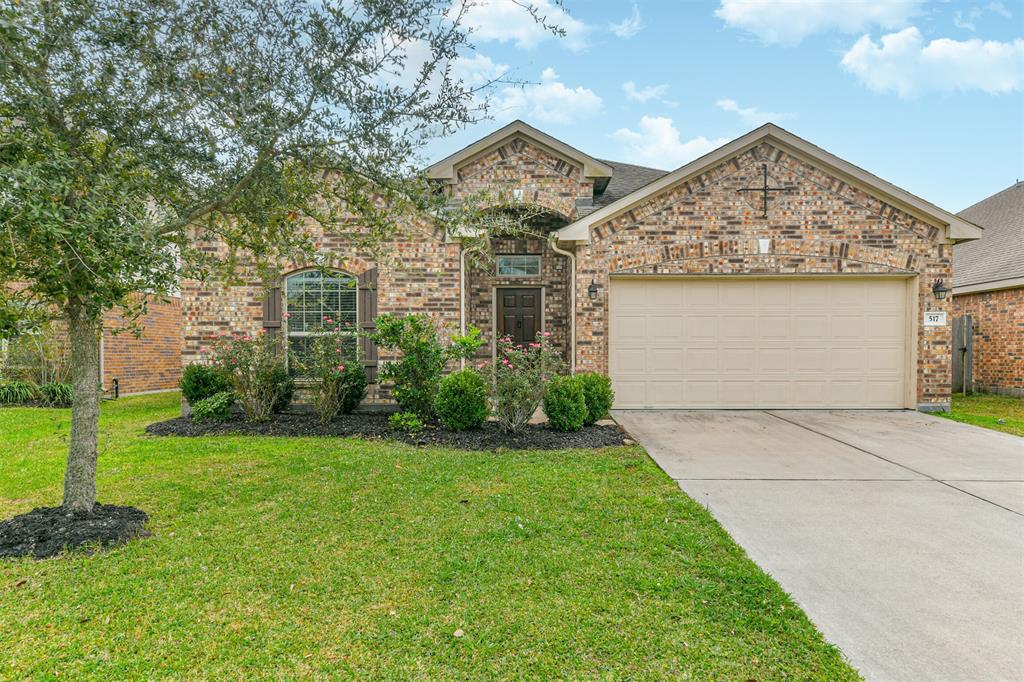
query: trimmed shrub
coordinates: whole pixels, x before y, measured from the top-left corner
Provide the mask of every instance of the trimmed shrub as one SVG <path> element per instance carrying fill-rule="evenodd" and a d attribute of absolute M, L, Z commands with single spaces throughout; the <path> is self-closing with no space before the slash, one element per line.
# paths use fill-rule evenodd
<path fill-rule="evenodd" d="M 468 368 L 448 375 L 441 382 L 435 402 L 435 410 L 442 424 L 451 430 L 460 431 L 478 428 L 483 424 L 489 414 L 488 399 L 488 387 L 484 379 L 477 371 Z"/>
<path fill-rule="evenodd" d="M 471 358 L 484 343 L 477 328 L 470 327 L 465 335 L 452 335 L 446 345 L 439 337 L 440 330 L 436 320 L 427 314 L 414 314 L 399 318 L 387 313 L 375 319 L 376 330 L 373 339 L 380 349 L 401 352 L 399 360 L 385 363 L 380 370 L 381 381 L 393 383 L 392 396 L 405 411 L 415 412 L 423 421 L 435 417 L 434 405 L 440 382 L 448 361 Z"/>
<path fill-rule="evenodd" d="M 22 405 L 32 403 L 40 398 L 39 388 L 36 384 L 26 381 L 16 380 L 0 383 L 0 404 L 5 405 Z"/>
<path fill-rule="evenodd" d="M 584 422 L 585 425 L 591 425 L 606 417 L 614 402 L 614 393 L 612 389 L 610 378 L 606 375 L 590 372 L 575 374 L 576 379 L 582 386 L 587 409 L 587 416 Z"/>
<path fill-rule="evenodd" d="M 548 418 L 549 424 L 553 429 L 560 431 L 578 431 L 582 429 L 587 415 L 587 406 L 585 401 L 583 385 L 575 377 L 563 376 L 556 376 L 551 379 L 547 387 L 543 401 L 543 409 Z"/>
<path fill-rule="evenodd" d="M 74 391 L 72 384 L 57 382 L 50 382 L 39 386 L 38 390 L 41 401 L 48 406 L 64 408 L 70 407 L 73 401 Z"/>
<path fill-rule="evenodd" d="M 233 393 L 229 391 L 223 391 L 198 401 L 192 405 L 192 409 L 191 416 L 193 420 L 198 422 L 209 421 L 228 421 L 231 416 L 231 408 L 235 401 L 235 397 Z"/>
<path fill-rule="evenodd" d="M 399 412 L 391 415 L 388 419 L 389 424 L 396 430 L 406 433 L 415 433 L 424 429 L 424 422 L 413 412 Z"/>
<path fill-rule="evenodd" d="M 215 367 L 208 364 L 192 363 L 184 368 L 179 384 L 184 398 L 192 405 L 218 393 L 230 390 L 230 379 Z"/>

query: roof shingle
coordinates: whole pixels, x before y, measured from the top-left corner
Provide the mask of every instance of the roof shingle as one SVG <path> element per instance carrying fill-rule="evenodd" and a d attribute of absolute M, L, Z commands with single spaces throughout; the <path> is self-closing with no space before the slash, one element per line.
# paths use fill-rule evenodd
<path fill-rule="evenodd" d="M 959 216 L 984 228 L 984 236 L 980 239 L 955 245 L 953 253 L 953 287 L 976 285 L 1016 278 L 1024 277 L 1024 182 L 1017 183 L 960 212 Z"/>

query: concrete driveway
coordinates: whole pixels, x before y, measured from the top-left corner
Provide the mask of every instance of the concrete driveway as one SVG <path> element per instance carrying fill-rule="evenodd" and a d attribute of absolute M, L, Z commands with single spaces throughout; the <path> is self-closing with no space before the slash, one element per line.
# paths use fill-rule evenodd
<path fill-rule="evenodd" d="M 1024 680 L 1024 439 L 909 411 L 615 411 L 614 418 L 639 441 L 686 493 L 709 509 L 753 559 L 789 592 L 824 633 L 869 680 Z"/>

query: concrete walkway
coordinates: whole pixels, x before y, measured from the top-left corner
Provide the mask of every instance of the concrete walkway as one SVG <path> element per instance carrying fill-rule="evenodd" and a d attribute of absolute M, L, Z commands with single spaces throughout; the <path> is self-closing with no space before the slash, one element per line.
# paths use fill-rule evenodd
<path fill-rule="evenodd" d="M 614 418 L 644 446 L 659 465 L 693 498 L 707 507 L 756 562 L 780 582 L 824 633 L 869 680 L 1024 680 L 1024 439 L 910 411 L 615 411 Z"/>

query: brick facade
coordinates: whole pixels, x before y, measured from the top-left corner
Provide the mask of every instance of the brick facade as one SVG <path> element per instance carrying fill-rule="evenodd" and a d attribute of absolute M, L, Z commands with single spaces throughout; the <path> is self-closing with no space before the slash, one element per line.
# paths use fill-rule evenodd
<path fill-rule="evenodd" d="M 939 240 L 939 229 L 924 222 L 764 142 L 682 184 L 669 188 L 630 210 L 592 228 L 591 242 L 577 249 L 577 368 L 607 372 L 608 292 L 610 277 L 619 274 L 823 274 L 868 273 L 916 277 L 918 281 L 918 320 L 925 310 L 948 310 L 949 301 L 935 301 L 930 288 L 936 278 L 951 279 L 951 247 Z M 923 406 L 945 407 L 951 392 L 950 327 L 920 327 L 917 334 L 917 402 Z M 761 185 L 762 164 L 767 164 L 772 184 L 786 190 L 772 194 L 767 218 L 762 217 L 760 196 L 738 190 Z M 600 286 L 598 298 L 592 301 L 585 292 L 592 279 Z M 758 239 L 771 239 L 768 253 L 761 255 Z"/>
<path fill-rule="evenodd" d="M 764 140 L 700 174 L 649 197 L 627 211 L 592 226 L 590 242 L 574 246 L 576 261 L 576 365 L 579 370 L 608 371 L 608 293 L 610 278 L 616 275 L 726 274 L 807 275 L 871 274 L 904 277 L 917 283 L 917 307 L 910 312 L 918 323 L 924 311 L 950 310 L 951 301 L 935 301 L 930 288 L 935 279 L 951 280 L 951 247 L 937 227 L 823 171 L 819 167 Z M 426 225 L 412 228 L 382 249 L 393 256 L 382 261 L 354 247 L 345 235 L 319 233 L 318 248 L 344 270 L 356 275 L 370 267 L 379 267 L 379 313 L 432 312 L 454 330 L 460 323 L 460 247 Z M 553 229 L 578 219 L 582 207 L 592 208 L 594 187 L 581 167 L 518 134 L 461 162 L 442 188 L 454 203 L 488 191 L 550 210 Z M 542 255 L 542 275 L 535 278 L 498 278 L 491 269 L 466 272 L 465 320 L 493 340 L 496 286 L 541 286 L 544 290 L 544 327 L 566 353 L 570 347 L 570 259 L 552 251 L 543 235 L 531 238 L 494 240 L 496 253 Z M 199 348 L 214 334 L 225 331 L 258 332 L 265 289 L 258 280 L 239 286 L 183 282 L 184 364 L 200 358 Z M 923 408 L 942 409 L 949 404 L 951 385 L 951 328 L 916 325 L 916 400 Z M 763 217 L 760 194 L 738 191 L 762 183 L 762 164 L 767 164 L 771 185 L 785 191 L 773 193 L 767 218 Z M 593 301 L 586 290 L 592 281 L 600 287 Z M 202 247 L 217 254 L 224 247 L 207 243 Z M 281 272 L 299 269 L 306 264 L 289 264 Z M 759 240 L 769 240 L 766 251 Z"/>
<path fill-rule="evenodd" d="M 443 234 L 425 225 L 407 227 L 375 254 L 353 246 L 353 236 L 319 229 L 315 224 L 308 227 L 314 233 L 317 250 L 329 266 L 356 276 L 374 267 L 378 267 L 378 313 L 406 314 L 416 312 L 433 314 L 448 330 L 458 330 L 460 323 L 460 293 L 459 289 L 460 249 L 458 244 L 447 243 Z M 183 348 L 181 362 L 187 364 L 205 359 L 201 350 L 217 334 L 227 332 L 258 333 L 262 331 L 263 302 L 266 295 L 265 284 L 254 277 L 242 285 L 186 280 L 181 283 L 183 318 Z M 282 277 L 314 265 L 310 263 L 287 263 L 278 268 Z M 210 253 L 226 255 L 226 247 L 222 243 L 200 242 L 199 247 Z M 368 396 L 371 402 L 382 398 L 377 386 L 372 386 Z M 382 352 L 379 360 L 388 361 L 388 355 Z"/>
<path fill-rule="evenodd" d="M 128 331 L 115 334 L 113 330 L 123 327 L 125 322 L 116 310 L 110 312 L 105 316 L 101 358 L 103 390 L 113 394 L 113 380 L 117 378 L 120 395 L 177 389 L 181 373 L 182 326 L 181 299 L 174 297 L 167 299 L 150 298 L 147 308 L 147 313 L 137 321 L 144 331 L 139 337 Z"/>
<path fill-rule="evenodd" d="M 953 296 L 952 309 L 955 316 L 971 315 L 973 323 L 973 377 L 975 390 L 979 391 L 1024 396 L 1024 288 L 1017 288 L 964 294 Z"/>

